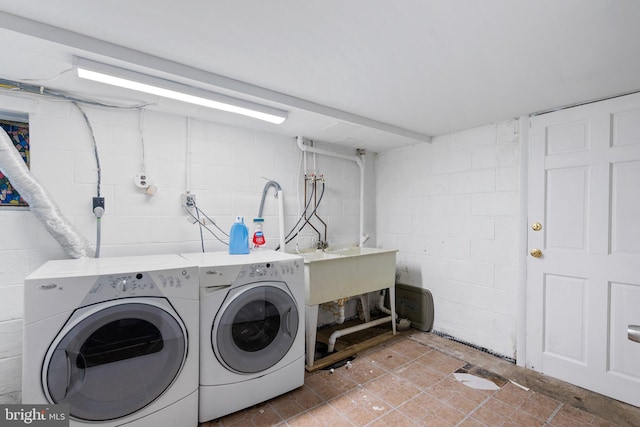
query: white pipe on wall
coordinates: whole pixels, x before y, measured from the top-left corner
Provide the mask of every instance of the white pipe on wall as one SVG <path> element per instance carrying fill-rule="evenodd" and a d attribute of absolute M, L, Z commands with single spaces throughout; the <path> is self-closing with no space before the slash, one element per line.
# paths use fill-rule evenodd
<path fill-rule="evenodd" d="M 360 214 L 359 223 L 359 239 L 358 246 L 362 247 L 369 238 L 369 236 L 364 234 L 364 218 L 365 202 L 364 198 L 365 178 L 365 164 L 364 157 L 358 157 L 360 163 L 356 162 L 360 169 L 360 209 L 359 216 Z"/>
<path fill-rule="evenodd" d="M 279 230 L 280 252 L 286 252 L 285 249 L 286 242 L 285 238 L 284 221 L 284 197 L 283 190 L 281 189 L 277 191 L 276 195 L 278 202 L 278 218 Z"/>
<path fill-rule="evenodd" d="M 95 250 L 86 238 L 80 235 L 71 223 L 66 219 L 57 205 L 47 192 L 37 181 L 33 176 L 15 147 L 11 139 L 4 129 L 0 128 L 0 169 L 9 179 L 13 186 L 28 203 L 31 211 L 43 224 L 47 230 L 63 248 L 66 254 L 72 258 L 95 257 Z"/>
<path fill-rule="evenodd" d="M 360 224 L 359 231 L 359 240 L 358 245 L 361 247 L 368 238 L 364 234 L 364 195 L 365 173 L 365 167 L 364 160 L 361 156 L 355 155 L 350 155 L 326 150 L 308 146 L 304 144 L 304 138 L 299 135 L 296 139 L 299 149 L 305 153 L 308 152 L 339 158 L 352 161 L 356 163 L 360 170 L 360 216 L 359 220 Z"/>

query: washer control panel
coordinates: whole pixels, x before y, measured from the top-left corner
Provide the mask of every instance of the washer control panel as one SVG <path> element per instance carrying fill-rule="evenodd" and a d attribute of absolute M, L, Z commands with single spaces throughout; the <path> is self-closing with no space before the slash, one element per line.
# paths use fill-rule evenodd
<path fill-rule="evenodd" d="M 229 287 L 251 283 L 262 280 L 287 281 L 298 276 L 303 268 L 303 262 L 296 260 L 286 261 L 278 260 L 280 261 L 254 263 L 242 265 L 233 265 L 219 266 L 201 267 L 200 272 L 200 287 L 212 289 L 224 289 Z"/>
<path fill-rule="evenodd" d="M 142 272 L 126 273 L 98 276 L 83 302 L 83 306 L 112 299 L 133 297 L 156 296 L 164 296 L 163 290 L 169 288 L 180 289 L 190 277 L 189 272 L 185 269 L 177 269 L 158 272 L 154 272 L 153 275 L 148 272 Z"/>
<path fill-rule="evenodd" d="M 297 261 L 278 261 L 274 262 L 271 262 L 248 264 L 242 267 L 235 279 L 234 284 L 236 285 L 250 283 L 263 280 L 282 281 L 288 281 L 287 279 L 295 275 L 295 273 L 303 266 Z"/>

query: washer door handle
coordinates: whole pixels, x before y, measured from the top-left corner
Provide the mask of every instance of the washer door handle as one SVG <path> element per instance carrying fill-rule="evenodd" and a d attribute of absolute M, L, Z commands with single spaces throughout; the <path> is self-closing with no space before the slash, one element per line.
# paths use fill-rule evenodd
<path fill-rule="evenodd" d="M 640 326 L 636 325 L 628 325 L 628 339 L 632 341 L 640 343 Z"/>
<path fill-rule="evenodd" d="M 283 318 L 284 322 L 283 321 L 284 332 L 290 337 L 292 336 L 291 329 L 292 331 L 291 323 L 291 308 L 290 308 L 283 314 Z"/>
<path fill-rule="evenodd" d="M 71 354 L 65 349 L 57 349 L 53 354 L 49 364 L 49 371 L 59 372 L 55 376 L 55 381 L 49 381 L 48 384 L 50 394 L 54 401 L 58 402 L 66 398 L 71 384 L 72 360 Z"/>

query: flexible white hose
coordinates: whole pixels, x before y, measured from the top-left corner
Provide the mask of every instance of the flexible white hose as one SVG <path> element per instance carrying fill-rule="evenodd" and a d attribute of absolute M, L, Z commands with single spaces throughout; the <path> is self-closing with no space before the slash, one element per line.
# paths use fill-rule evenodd
<path fill-rule="evenodd" d="M 8 134 L 0 127 L 0 169 L 9 179 L 13 186 L 28 203 L 31 211 L 43 224 L 48 231 L 62 247 L 66 254 L 72 258 L 94 257 L 95 250 L 87 239 L 80 235 L 69 221 L 65 218 L 57 205 L 47 192 L 37 181 L 33 176 L 13 144 Z"/>

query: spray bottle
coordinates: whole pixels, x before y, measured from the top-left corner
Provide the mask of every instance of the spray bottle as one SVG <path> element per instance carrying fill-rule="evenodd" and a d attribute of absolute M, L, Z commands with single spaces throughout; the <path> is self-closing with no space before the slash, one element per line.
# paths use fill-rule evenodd
<path fill-rule="evenodd" d="M 253 240 L 254 248 L 258 248 L 266 243 L 262 229 L 262 226 L 264 222 L 264 218 L 254 218 L 253 223 L 254 221 L 254 231 Z"/>

